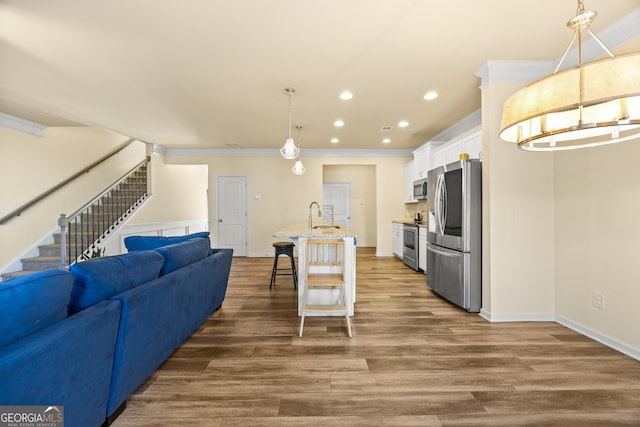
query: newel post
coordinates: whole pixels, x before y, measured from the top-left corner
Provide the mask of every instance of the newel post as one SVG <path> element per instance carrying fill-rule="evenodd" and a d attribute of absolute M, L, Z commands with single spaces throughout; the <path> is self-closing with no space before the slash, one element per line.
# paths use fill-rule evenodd
<path fill-rule="evenodd" d="M 67 265 L 66 260 L 66 230 L 68 226 L 69 222 L 64 213 L 62 213 L 58 221 L 58 224 L 60 228 L 60 264 L 59 269 L 66 269 Z"/>

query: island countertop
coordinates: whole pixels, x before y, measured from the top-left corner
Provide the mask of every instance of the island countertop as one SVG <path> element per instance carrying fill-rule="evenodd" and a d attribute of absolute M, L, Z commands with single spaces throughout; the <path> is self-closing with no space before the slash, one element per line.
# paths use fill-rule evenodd
<path fill-rule="evenodd" d="M 323 228 L 326 227 L 330 227 L 332 225 L 320 223 L 313 226 L 319 226 L 322 228 L 316 228 L 310 229 L 308 224 L 295 224 L 287 226 L 273 233 L 273 237 L 282 238 L 298 238 L 303 237 L 307 238 L 311 237 L 318 238 L 324 238 L 328 237 L 339 238 L 355 237 L 355 235 L 352 231 L 341 226 L 338 226 L 341 228 Z"/>

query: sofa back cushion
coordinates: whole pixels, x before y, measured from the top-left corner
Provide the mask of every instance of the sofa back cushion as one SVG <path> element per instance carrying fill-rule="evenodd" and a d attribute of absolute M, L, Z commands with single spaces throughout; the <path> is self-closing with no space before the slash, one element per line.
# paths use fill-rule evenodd
<path fill-rule="evenodd" d="M 66 318 L 68 314 L 67 307 L 73 283 L 73 277 L 68 271 L 52 269 L 26 275 L 0 283 L 0 312 L 4 321 L 0 322 L 0 348 L 43 329 Z"/>
<path fill-rule="evenodd" d="M 158 253 L 154 251 L 141 251 L 134 253 L 94 259 L 74 264 L 69 268 L 75 278 L 70 300 L 69 307 L 71 314 L 80 311 L 101 301 L 150 281 L 158 277 L 165 259 Z"/>
<path fill-rule="evenodd" d="M 209 232 L 200 232 L 182 236 L 129 236 L 124 239 L 125 246 L 129 252 L 144 250 L 152 250 L 164 246 L 172 244 L 180 243 L 187 240 L 204 237 L 209 237 Z"/>
<path fill-rule="evenodd" d="M 164 275 L 205 258 L 208 256 L 210 249 L 210 242 L 209 238 L 200 237 L 178 243 L 157 248 L 155 251 L 161 254 L 164 258 L 164 264 L 160 272 L 160 276 Z"/>

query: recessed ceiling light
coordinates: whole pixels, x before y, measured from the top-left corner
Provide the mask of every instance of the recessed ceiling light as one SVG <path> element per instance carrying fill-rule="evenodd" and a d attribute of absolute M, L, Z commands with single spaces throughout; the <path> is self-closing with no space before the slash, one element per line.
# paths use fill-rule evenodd
<path fill-rule="evenodd" d="M 334 144 L 335 144 L 339 143 L 339 139 L 337 138 L 333 138 L 329 141 Z"/>
<path fill-rule="evenodd" d="M 336 120 L 334 123 L 335 126 L 338 127 L 342 127 L 344 124 L 345 123 L 341 120 Z"/>
<path fill-rule="evenodd" d="M 400 121 L 398 124 L 399 127 L 406 127 L 410 124 L 408 122 L 403 120 L 404 121 Z"/>
<path fill-rule="evenodd" d="M 391 142 L 392 141 L 388 138 L 386 138 L 381 141 L 386 144 L 387 144 Z"/>
<path fill-rule="evenodd" d="M 343 100 L 348 100 L 352 99 L 353 95 L 352 93 L 348 91 L 345 91 L 341 93 L 339 97 Z"/>
<path fill-rule="evenodd" d="M 434 91 L 429 91 L 424 95 L 424 99 L 427 100 L 432 100 L 437 98 L 438 97 L 438 93 Z"/>

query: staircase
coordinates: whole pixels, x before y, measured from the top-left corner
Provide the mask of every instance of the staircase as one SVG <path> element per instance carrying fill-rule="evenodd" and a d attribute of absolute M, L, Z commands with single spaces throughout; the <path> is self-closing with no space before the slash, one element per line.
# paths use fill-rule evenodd
<path fill-rule="evenodd" d="M 101 250 L 100 243 L 115 231 L 119 226 L 123 225 L 148 197 L 147 186 L 147 159 L 136 167 L 120 180 L 78 211 L 68 217 L 62 216 L 58 223 L 65 228 L 65 266 L 90 258 L 92 252 Z M 54 243 L 38 246 L 38 256 L 21 259 L 22 270 L 2 274 L 3 281 L 16 277 L 51 268 L 61 268 L 61 247 L 62 235 L 60 231 L 53 235 Z"/>

